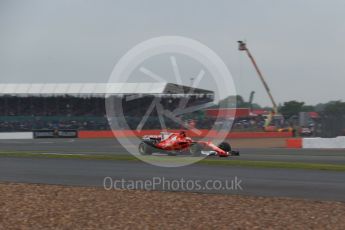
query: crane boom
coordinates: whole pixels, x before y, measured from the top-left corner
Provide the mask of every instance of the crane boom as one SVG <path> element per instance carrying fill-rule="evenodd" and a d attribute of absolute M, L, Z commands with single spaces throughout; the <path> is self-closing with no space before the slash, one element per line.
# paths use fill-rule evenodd
<path fill-rule="evenodd" d="M 270 99 L 273 106 L 273 111 L 276 115 L 278 112 L 278 110 L 277 105 L 271 93 L 267 83 L 266 82 L 254 58 L 251 54 L 249 50 L 246 45 L 246 43 L 242 41 L 238 41 L 239 45 L 239 50 L 241 51 L 245 51 L 253 64 L 256 71 L 259 76 L 260 79 Z"/>

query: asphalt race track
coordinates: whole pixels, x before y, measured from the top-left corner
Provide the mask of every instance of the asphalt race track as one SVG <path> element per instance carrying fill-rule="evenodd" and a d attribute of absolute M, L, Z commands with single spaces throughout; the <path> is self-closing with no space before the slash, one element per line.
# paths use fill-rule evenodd
<path fill-rule="evenodd" d="M 237 177 L 241 181 L 240 185 L 243 190 L 238 189 L 236 190 L 200 190 L 194 192 L 207 192 L 252 195 L 292 197 L 302 198 L 345 201 L 345 182 L 344 184 L 345 173 L 335 172 L 294 170 L 274 169 L 260 169 L 218 166 L 195 165 L 179 168 L 166 168 L 158 167 L 138 162 L 95 161 L 87 160 L 65 159 L 42 159 L 8 158 L 1 158 L 0 165 L 0 180 L 4 181 L 71 185 L 94 186 L 103 186 L 104 177 L 110 177 L 114 180 L 153 180 L 158 177 L 167 180 L 199 180 L 202 185 L 208 180 L 216 180 L 220 181 L 233 180 Z M 163 189 L 158 186 L 154 189 Z M 108 182 L 107 186 L 111 186 Z"/>
<path fill-rule="evenodd" d="M 103 186 L 104 177 L 110 177 L 115 180 L 143 180 L 164 179 L 169 181 L 182 179 L 187 180 L 200 181 L 202 189 L 193 188 L 188 191 L 252 195 L 273 196 L 291 197 L 327 200 L 336 200 L 345 201 L 345 172 L 286 169 L 263 169 L 228 166 L 216 166 L 196 164 L 190 166 L 175 168 L 168 168 L 158 167 L 139 162 L 92 160 L 67 159 L 19 158 L 11 157 L 0 157 L 0 182 L 22 182 L 90 186 Z M 16 152 L 21 151 L 26 152 L 84 154 L 125 154 L 126 152 L 116 140 L 108 139 L 39 139 L 35 140 L 0 140 L 0 152 L 12 151 Z M 240 150 L 242 155 L 238 159 L 249 160 L 259 160 L 305 162 L 334 163 L 345 164 L 345 151 L 335 150 L 302 150 L 245 148 Z M 241 189 L 223 189 L 205 188 L 206 181 L 217 180 L 223 182 L 236 180 L 241 182 Z M 166 188 L 158 183 L 154 189 L 187 191 L 179 188 Z M 227 158 L 222 160 L 232 160 Z"/>
<path fill-rule="evenodd" d="M 0 140 L 0 152 L 9 151 L 37 152 L 44 153 L 69 154 L 128 154 L 127 152 L 116 139 L 36 139 L 32 140 Z M 295 162 L 326 163 L 335 164 L 345 164 L 345 150 L 325 150 L 303 149 L 266 148 L 241 148 L 240 151 L 241 155 L 236 159 L 247 160 L 278 161 Z M 227 157 L 222 159 L 227 160 Z"/>

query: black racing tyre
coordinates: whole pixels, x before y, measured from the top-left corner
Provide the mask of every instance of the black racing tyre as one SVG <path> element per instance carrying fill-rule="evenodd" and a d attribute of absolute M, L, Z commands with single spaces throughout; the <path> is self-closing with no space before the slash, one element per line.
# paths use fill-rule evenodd
<path fill-rule="evenodd" d="M 229 143 L 227 142 L 223 142 L 219 144 L 218 147 L 223 150 L 227 152 L 231 152 L 231 147 Z"/>
<path fill-rule="evenodd" d="M 191 145 L 189 149 L 191 154 L 193 155 L 191 156 L 200 156 L 201 154 L 202 147 L 199 143 L 195 143 Z"/>
<path fill-rule="evenodd" d="M 151 146 L 144 142 L 141 142 L 138 148 L 139 149 L 139 153 L 142 155 L 151 155 L 153 151 L 153 148 Z"/>

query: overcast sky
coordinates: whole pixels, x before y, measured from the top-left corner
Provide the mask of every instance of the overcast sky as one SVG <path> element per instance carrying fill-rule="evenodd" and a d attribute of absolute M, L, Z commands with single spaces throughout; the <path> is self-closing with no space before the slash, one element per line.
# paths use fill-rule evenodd
<path fill-rule="evenodd" d="M 0 0 L 0 83 L 63 82 L 107 82 L 113 68 L 121 56 L 138 43 L 150 38 L 167 35 L 185 36 L 201 42 L 216 52 L 227 65 L 235 80 L 237 92 L 247 99 L 252 90 L 256 91 L 254 102 L 264 105 L 270 105 L 268 98 L 248 58 L 237 50 L 236 40 L 245 39 L 252 53 L 257 60 L 278 103 L 290 100 L 305 101 L 308 105 L 331 100 L 345 100 L 345 0 L 287 0 L 283 1 L 275 0 L 188 0 L 139 0 L 135 1 L 127 0 L 121 1 L 111 0 Z"/>

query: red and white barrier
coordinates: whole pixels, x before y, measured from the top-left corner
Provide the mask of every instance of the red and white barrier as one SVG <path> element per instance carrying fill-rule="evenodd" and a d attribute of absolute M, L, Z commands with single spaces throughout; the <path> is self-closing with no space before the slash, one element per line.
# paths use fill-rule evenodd
<path fill-rule="evenodd" d="M 11 139 L 33 139 L 33 132 L 3 132 L 1 133 L 0 134 L 0 139 L 4 140 Z"/>
<path fill-rule="evenodd" d="M 330 138 L 318 138 L 320 137 L 312 138 L 291 138 L 286 140 L 286 147 L 289 148 L 294 148 L 315 149 L 345 149 L 345 136 L 338 136 L 340 137 Z"/>

